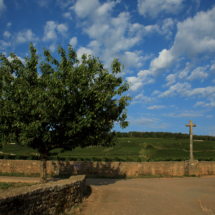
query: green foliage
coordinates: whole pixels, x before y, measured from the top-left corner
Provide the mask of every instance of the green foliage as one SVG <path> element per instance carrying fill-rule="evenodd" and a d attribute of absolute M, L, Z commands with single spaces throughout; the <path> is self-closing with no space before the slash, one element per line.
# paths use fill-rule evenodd
<path fill-rule="evenodd" d="M 126 81 L 121 87 L 120 85 L 123 81 L 122 77 L 117 78 L 113 75 L 121 72 L 120 67 L 121 65 L 115 57 L 111 65 L 112 69 L 112 75 L 104 68 L 101 62 L 90 55 L 88 60 L 84 53 L 82 56 L 82 64 L 78 67 L 74 67 L 74 63 L 79 63 L 77 55 L 70 44 L 68 48 L 68 56 L 65 51 L 59 44 L 57 53 L 61 55 L 61 62 L 52 57 L 50 51 L 44 48 L 44 54 L 46 62 L 42 61 L 39 67 L 42 73 L 42 77 L 38 77 L 37 68 L 38 63 L 41 56 L 36 55 L 36 50 L 30 42 L 29 47 L 31 58 L 25 57 L 25 65 L 18 59 L 16 55 L 10 52 L 11 62 L 2 54 L 0 54 L 0 132 L 1 137 L 0 148 L 4 147 L 9 142 L 15 142 L 20 145 L 35 149 L 39 152 L 42 158 L 46 159 L 52 149 L 62 148 L 62 152 L 74 149 L 78 147 L 85 148 L 92 145 L 99 145 L 108 147 L 113 146 L 117 143 L 115 132 L 111 133 L 110 132 L 114 125 L 114 121 L 120 121 L 121 128 L 126 128 L 130 124 L 125 120 L 127 115 L 124 109 L 128 105 L 127 100 L 131 101 L 133 99 L 128 96 L 122 96 L 119 101 L 110 99 L 117 94 L 121 94 L 129 89 L 129 85 Z M 98 78 L 94 78 L 95 74 L 99 74 Z M 64 159 L 61 156 L 57 159 Z M 15 73 L 17 78 L 13 77 Z M 52 131 L 48 130 L 52 127 Z M 114 89 L 119 86 L 117 90 Z"/>
<path fill-rule="evenodd" d="M 138 157 L 137 162 L 141 162 L 142 161 L 140 157 L 139 159 Z"/>
<path fill-rule="evenodd" d="M 48 50 L 44 49 L 44 54 L 46 62 L 42 61 L 39 67 L 43 75 L 38 79 L 37 66 L 40 57 L 36 54 L 36 50 L 30 42 L 30 47 L 31 59 L 25 58 L 25 66 L 12 52 L 10 55 L 13 60 L 10 63 L 2 53 L 0 56 L 1 65 L 0 70 L 0 90 L 1 88 L 0 108 L 0 134 L 4 136 L 0 145 L 0 148 L 8 142 L 16 141 L 19 145 L 26 145 L 31 148 L 36 149 L 42 154 L 47 153 L 52 149 L 61 147 L 65 150 L 70 150 L 80 146 L 83 148 L 90 145 L 96 145 L 111 146 L 118 142 L 114 140 L 115 133 L 109 133 L 113 126 L 113 121 L 121 121 L 120 125 L 123 129 L 129 125 L 125 120 L 126 116 L 126 112 L 122 113 L 128 103 L 125 101 L 133 99 L 123 96 L 119 101 L 119 106 L 115 100 L 110 99 L 117 94 L 121 94 L 130 88 L 126 82 L 116 90 L 113 90 L 123 82 L 122 78 L 116 78 L 113 74 L 121 72 L 120 67 L 121 64 L 115 58 L 112 64 L 112 74 L 109 73 L 98 60 L 90 55 L 88 61 L 85 55 L 82 55 L 82 63 L 79 68 L 73 65 L 80 62 L 77 59 L 77 55 L 70 44 L 68 50 L 69 52 L 67 56 L 65 51 L 59 44 L 57 53 L 61 55 L 61 62 L 53 58 Z M 94 74 L 99 74 L 98 78 L 94 79 Z M 13 73 L 17 74 L 17 78 L 13 77 Z M 54 130 L 49 131 L 50 127 Z M 52 68 L 51 64 L 56 67 Z M 94 85 L 91 80 L 94 80 Z"/>

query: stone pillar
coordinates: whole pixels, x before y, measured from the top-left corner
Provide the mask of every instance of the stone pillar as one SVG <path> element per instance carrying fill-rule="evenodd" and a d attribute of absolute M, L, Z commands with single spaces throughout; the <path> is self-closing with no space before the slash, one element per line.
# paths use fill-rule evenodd
<path fill-rule="evenodd" d="M 194 159 L 193 154 L 193 132 L 192 127 L 196 127 L 196 125 L 194 124 L 192 124 L 192 120 L 190 120 L 190 124 L 186 124 L 187 127 L 190 127 L 189 133 L 190 135 L 190 160 L 193 160 Z"/>
<path fill-rule="evenodd" d="M 193 160 L 194 159 L 193 154 L 193 133 L 194 132 L 190 133 L 190 160 Z"/>
<path fill-rule="evenodd" d="M 194 175 L 198 176 L 198 160 L 194 160 L 193 151 L 193 132 L 192 127 L 196 127 L 196 125 L 194 124 L 192 124 L 192 120 L 190 120 L 190 124 L 186 124 L 187 127 L 190 127 L 189 133 L 190 135 L 190 159 L 185 161 L 185 174 L 190 175 Z"/>

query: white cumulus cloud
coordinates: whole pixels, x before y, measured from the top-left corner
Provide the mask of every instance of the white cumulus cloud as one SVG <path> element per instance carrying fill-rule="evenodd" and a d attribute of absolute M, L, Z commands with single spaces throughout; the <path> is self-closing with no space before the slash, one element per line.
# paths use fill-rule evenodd
<path fill-rule="evenodd" d="M 4 36 L 9 38 L 11 34 L 7 31 L 5 31 L 3 35 L 4 35 Z"/>
<path fill-rule="evenodd" d="M 54 21 L 48 21 L 47 23 L 46 21 L 46 26 L 44 27 L 45 35 L 43 38 L 43 41 L 46 41 L 56 39 L 57 37 L 55 30 L 56 26 L 57 26 Z"/>
<path fill-rule="evenodd" d="M 5 4 L 4 5 L 4 0 L 0 0 L 0 16 L 7 8 Z"/>
<path fill-rule="evenodd" d="M 56 48 L 55 44 L 53 44 L 49 46 L 49 50 L 52 52 L 54 52 Z"/>
<path fill-rule="evenodd" d="M 69 44 L 73 45 L 72 46 L 73 49 L 77 44 L 77 37 L 74 37 L 70 39 Z"/>
<path fill-rule="evenodd" d="M 166 77 L 166 81 L 169 82 L 165 85 L 168 86 L 169 86 L 173 84 L 174 82 L 175 84 L 177 74 L 171 74 Z"/>
<path fill-rule="evenodd" d="M 44 34 L 43 41 L 48 41 L 57 39 L 56 29 L 58 32 L 59 33 L 64 36 L 67 36 L 66 33 L 68 30 L 68 29 L 67 25 L 63 24 L 58 24 L 54 21 L 47 21 L 45 26 L 44 29 Z"/>
<path fill-rule="evenodd" d="M 64 24 L 59 24 L 58 26 L 57 24 L 57 29 L 59 33 L 60 33 L 64 36 L 66 36 L 66 32 L 68 31 L 68 27 Z"/>
<path fill-rule="evenodd" d="M 192 107 L 195 107 L 203 105 L 205 102 L 198 102 Z"/>
<path fill-rule="evenodd" d="M 67 13 L 63 13 L 63 17 L 67 18 L 71 20 L 73 20 L 70 12 L 65 12 Z"/>
<path fill-rule="evenodd" d="M 158 57 L 151 61 L 150 66 L 150 70 L 156 75 L 164 69 L 167 69 L 173 66 L 173 65 L 179 57 L 185 54 L 191 59 L 198 56 L 200 54 L 207 52 L 207 55 L 213 54 L 215 49 L 215 6 L 211 10 L 199 12 L 192 18 L 188 18 L 182 22 L 177 23 L 177 32 L 173 46 L 168 50 L 164 49 L 160 52 Z"/>
<path fill-rule="evenodd" d="M 161 92 L 157 90 L 156 90 L 151 94 L 154 95 L 159 94 Z"/>
<path fill-rule="evenodd" d="M 170 39 L 172 35 L 172 30 L 173 28 L 175 23 L 172 18 L 167 18 L 163 20 L 163 23 L 161 27 L 161 31 L 160 29 L 161 34 L 162 34 L 166 35 L 166 39 Z"/>
<path fill-rule="evenodd" d="M 50 2 L 50 0 L 37 0 L 36 2 L 42 7 L 47 7 Z"/>
<path fill-rule="evenodd" d="M 88 1 L 84 0 L 78 0 L 75 5 L 69 8 L 70 10 L 74 10 L 76 13 L 78 17 L 83 18 L 84 18 L 89 15 L 93 13 L 94 11 L 95 13 L 96 8 L 100 5 L 98 0 L 92 0 Z"/>
<path fill-rule="evenodd" d="M 69 5 L 74 4 L 74 0 L 56 0 L 57 4 L 60 5 L 61 8 L 63 9 L 69 7 Z"/>
<path fill-rule="evenodd" d="M 205 70 L 209 67 L 207 66 L 205 67 L 198 67 L 192 71 L 191 75 L 188 77 L 187 76 L 187 80 L 190 80 L 191 81 L 195 79 L 204 79 L 208 77 L 208 74 L 204 72 L 206 71 Z"/>
<path fill-rule="evenodd" d="M 139 89 L 143 86 L 143 84 L 141 80 L 135 77 L 128 77 L 125 79 L 129 82 L 131 82 L 131 86 L 130 84 L 129 89 L 133 91 L 137 91 Z"/>
<path fill-rule="evenodd" d="M 173 54 L 172 49 L 168 50 L 167 49 L 163 49 L 159 54 L 159 57 L 154 59 L 155 60 L 152 60 L 150 64 L 151 71 L 152 71 L 154 76 L 156 76 L 160 70 L 171 67 L 173 64 L 175 59 L 174 52 Z"/>
<path fill-rule="evenodd" d="M 144 100 L 144 103 L 148 103 L 152 101 L 153 100 L 149 97 L 145 96 L 141 93 L 139 94 L 136 96 L 135 95 L 133 102 L 132 100 L 132 104 L 141 103 L 142 100 Z"/>
<path fill-rule="evenodd" d="M 8 47 L 9 46 L 11 46 L 11 42 L 6 42 L 2 40 L 0 40 L 0 45 L 1 43 L 0 49 L 4 49 Z"/>
<path fill-rule="evenodd" d="M 209 103 L 208 103 L 202 106 L 205 107 L 209 107 L 214 108 L 215 106 L 215 102 L 213 101 Z"/>
<path fill-rule="evenodd" d="M 164 106 L 159 106 L 156 105 L 149 107 L 146 109 L 155 110 L 160 109 L 166 107 Z"/>
<path fill-rule="evenodd" d="M 189 18 L 184 21 L 177 24 L 178 30 L 178 31 L 175 38 L 174 48 L 174 52 L 176 53 L 180 53 L 181 54 L 186 52 L 187 53 L 189 57 L 194 57 L 201 53 L 206 52 L 214 52 L 215 44 L 215 27 L 214 29 L 215 21 L 215 7 L 211 8 L 213 9 L 207 11 L 207 12 L 202 11 L 197 13 L 194 17 L 195 18 Z"/>
<path fill-rule="evenodd" d="M 186 66 L 182 71 L 180 71 L 178 75 L 179 79 L 183 79 L 187 77 L 188 74 L 193 66 L 194 65 L 190 65 L 192 64 L 188 62 L 187 61 Z"/>
<path fill-rule="evenodd" d="M 18 32 L 16 39 L 16 43 L 23 43 L 28 41 L 30 42 L 34 41 L 38 41 L 40 39 L 34 36 L 36 35 L 31 31 L 33 30 L 29 29 L 28 30 L 20 32 Z"/>
<path fill-rule="evenodd" d="M 182 3 L 183 3 L 184 0 L 138 0 L 138 12 L 145 17 L 149 16 L 152 18 L 154 18 L 158 16 L 158 15 L 162 13 L 171 14 L 177 14 L 183 7 Z"/>
<path fill-rule="evenodd" d="M 151 72 L 152 71 L 146 70 L 142 70 L 138 73 L 138 77 L 143 80 L 144 80 L 148 77 L 146 76 L 152 75 Z"/>
<path fill-rule="evenodd" d="M 215 64 L 212 64 L 210 70 L 211 71 L 215 71 Z"/>
<path fill-rule="evenodd" d="M 203 114 L 196 112 L 196 113 L 192 110 L 193 111 L 188 111 L 187 110 L 183 111 L 184 112 L 178 114 L 174 113 L 162 114 L 163 116 L 174 117 L 179 118 L 184 117 L 189 118 L 187 117 L 191 118 L 190 117 L 194 118 L 195 117 L 199 117 L 203 116 Z"/>
<path fill-rule="evenodd" d="M 133 77 L 135 76 L 130 77 L 126 77 L 126 79 L 130 84 L 129 89 L 132 91 L 136 91 L 142 87 L 143 85 L 150 84 L 154 83 L 155 81 L 154 79 L 147 77 L 152 75 L 151 72 L 152 71 L 146 70 L 142 70 L 136 75 L 139 77 Z"/>
<path fill-rule="evenodd" d="M 187 91 L 187 96 L 194 96 L 200 94 L 201 94 L 202 97 L 205 97 L 211 94 L 215 93 L 215 87 L 209 86 L 208 87 L 202 88 L 196 88 L 188 92 Z"/>
<path fill-rule="evenodd" d="M 191 88 L 191 85 L 185 82 L 186 83 L 178 83 L 172 86 L 166 91 L 165 92 L 160 94 L 160 95 L 157 96 L 159 97 L 171 97 L 176 95 L 177 94 L 185 95 L 187 91 Z"/>

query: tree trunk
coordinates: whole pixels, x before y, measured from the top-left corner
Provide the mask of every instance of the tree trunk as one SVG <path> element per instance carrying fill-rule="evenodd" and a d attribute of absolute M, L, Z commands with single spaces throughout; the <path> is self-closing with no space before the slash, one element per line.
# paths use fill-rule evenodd
<path fill-rule="evenodd" d="M 40 168 L 41 166 L 40 171 L 40 183 L 43 184 L 47 182 L 46 177 L 46 162 L 47 154 L 45 153 L 43 154 L 41 154 L 41 164 Z"/>

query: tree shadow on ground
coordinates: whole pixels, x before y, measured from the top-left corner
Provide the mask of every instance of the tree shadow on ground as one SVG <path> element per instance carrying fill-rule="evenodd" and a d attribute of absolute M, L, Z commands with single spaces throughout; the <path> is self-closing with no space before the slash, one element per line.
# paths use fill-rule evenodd
<path fill-rule="evenodd" d="M 97 162 L 96 166 L 92 164 L 95 163 L 96 162 L 87 161 L 51 161 L 51 163 L 54 167 L 55 171 L 51 173 L 52 177 L 55 178 L 68 178 L 72 176 L 81 175 L 86 175 L 86 179 L 113 179 L 111 180 L 105 180 L 105 184 L 111 184 L 118 180 L 126 180 L 129 178 L 127 178 L 125 173 L 120 173 L 120 168 L 121 162 L 119 162 L 118 166 L 114 168 L 110 167 L 112 162 Z M 59 175 L 56 175 L 55 172 L 57 170 L 59 171 Z"/>

